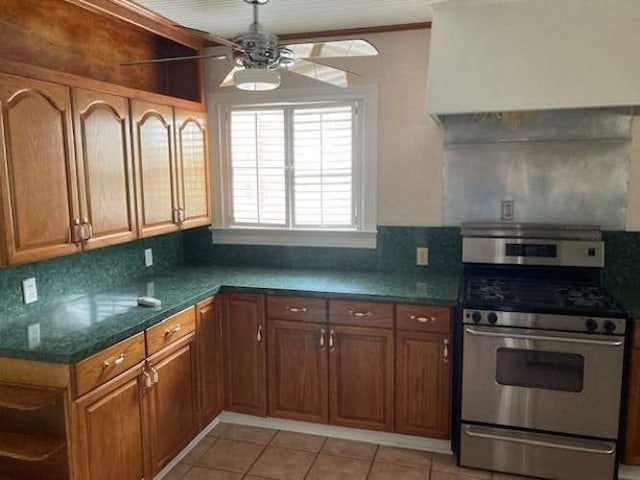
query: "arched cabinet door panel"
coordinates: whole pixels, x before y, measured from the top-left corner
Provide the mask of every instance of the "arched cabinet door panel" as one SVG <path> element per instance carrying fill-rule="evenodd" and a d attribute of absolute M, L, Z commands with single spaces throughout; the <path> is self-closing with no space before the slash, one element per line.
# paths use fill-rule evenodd
<path fill-rule="evenodd" d="M 177 178 L 176 164 L 174 154 L 174 124 L 172 107 L 133 100 L 131 104 L 135 167 L 137 183 L 138 205 L 138 223 L 140 232 L 143 237 L 172 232 L 179 230 L 179 222 Z"/>
<path fill-rule="evenodd" d="M 179 176 L 178 187 L 179 208 L 181 217 L 180 221 L 182 228 L 188 228 L 211 224 L 210 175 L 210 166 L 208 152 L 206 112 L 197 112 L 180 109 L 175 109 L 177 171 Z"/>
<path fill-rule="evenodd" d="M 125 98 L 76 88 L 73 92 L 74 112 L 74 128 L 76 136 L 76 151 L 78 156 L 81 216 L 85 237 L 84 248 L 95 248 L 130 241 L 136 238 L 137 234 L 133 164 L 130 133 L 128 100 Z"/>
<path fill-rule="evenodd" d="M 80 249 L 78 239 L 79 229 L 73 224 L 79 222 L 78 189 L 74 154 L 71 105 L 69 91 L 66 87 L 0 73 L 0 102 L 2 109 L 2 134 L 0 138 L 0 187 L 1 191 L 4 238 L 3 251 L 5 264 L 15 264 L 29 262 L 72 253 Z"/>

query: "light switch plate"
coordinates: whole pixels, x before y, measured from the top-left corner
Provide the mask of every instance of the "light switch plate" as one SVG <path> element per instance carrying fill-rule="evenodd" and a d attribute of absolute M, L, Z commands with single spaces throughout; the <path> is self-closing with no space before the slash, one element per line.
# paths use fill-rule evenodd
<path fill-rule="evenodd" d="M 151 267 L 153 264 L 153 256 L 152 249 L 148 248 L 144 250 L 145 260 L 145 267 Z"/>
<path fill-rule="evenodd" d="M 23 280 L 22 284 L 24 304 L 30 304 L 36 302 L 38 299 L 37 286 L 35 276 L 27 279 Z"/>

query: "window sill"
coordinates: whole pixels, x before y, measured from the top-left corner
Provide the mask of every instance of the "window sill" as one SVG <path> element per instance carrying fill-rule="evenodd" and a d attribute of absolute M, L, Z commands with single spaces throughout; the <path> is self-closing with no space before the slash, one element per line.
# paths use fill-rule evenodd
<path fill-rule="evenodd" d="M 365 231 L 319 230 L 290 230 L 247 228 L 228 228 L 210 227 L 214 244 L 263 245 L 320 247 L 351 248 L 365 248 L 376 249 L 377 230 Z"/>

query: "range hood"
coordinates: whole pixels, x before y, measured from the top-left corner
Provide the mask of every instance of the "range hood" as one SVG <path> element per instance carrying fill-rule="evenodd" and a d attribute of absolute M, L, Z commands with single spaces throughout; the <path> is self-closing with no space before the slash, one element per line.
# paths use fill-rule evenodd
<path fill-rule="evenodd" d="M 449 0 L 434 3 L 427 91 L 427 113 L 435 115 L 487 112 L 502 112 L 611 106 L 640 105 L 640 0 L 533 0 L 471 1 Z"/>

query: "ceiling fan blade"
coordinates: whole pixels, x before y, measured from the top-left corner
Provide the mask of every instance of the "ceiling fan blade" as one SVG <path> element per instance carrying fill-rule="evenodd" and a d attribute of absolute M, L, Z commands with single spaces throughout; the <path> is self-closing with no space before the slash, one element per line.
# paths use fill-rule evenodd
<path fill-rule="evenodd" d="M 359 75 L 353 73 L 301 59 L 296 59 L 293 65 L 284 68 L 289 71 L 317 80 L 340 87 L 347 87 L 356 83 Z"/>
<path fill-rule="evenodd" d="M 234 66 L 226 76 L 219 86 L 222 87 L 230 87 L 234 86 L 233 78 L 235 73 L 239 71 L 244 70 L 245 68 L 241 66 Z"/>
<path fill-rule="evenodd" d="M 344 57 L 363 56 L 373 56 L 378 55 L 378 51 L 372 44 L 365 40 L 358 39 L 352 40 L 345 40 L 321 42 L 292 44 L 285 45 L 283 46 L 291 50 L 296 58 Z"/>
<path fill-rule="evenodd" d="M 152 59 L 124 62 L 119 65 L 124 66 L 138 65 L 145 64 L 163 63 L 167 62 L 180 61 L 211 58 L 217 60 L 228 59 L 227 55 L 213 54 L 202 54 L 204 55 L 188 56 L 184 56 Z"/>

